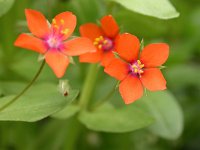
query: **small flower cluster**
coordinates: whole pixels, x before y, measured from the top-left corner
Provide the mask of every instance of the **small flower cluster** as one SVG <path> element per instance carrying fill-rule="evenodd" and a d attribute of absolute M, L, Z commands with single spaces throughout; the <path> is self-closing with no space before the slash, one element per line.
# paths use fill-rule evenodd
<path fill-rule="evenodd" d="M 81 37 L 74 38 L 70 40 L 66 40 L 70 37 L 74 30 L 76 25 L 76 16 L 69 12 L 65 12 L 57 14 L 50 24 L 40 12 L 26 8 L 25 12 L 27 21 L 31 34 L 21 34 L 15 42 L 15 46 L 24 48 L 35 51 L 43 55 L 46 62 L 52 69 L 58 78 L 62 77 L 64 74 L 72 56 L 79 56 L 79 62 L 97 63 L 99 62 L 104 68 L 104 72 L 120 81 L 119 87 L 119 91 L 125 103 L 129 104 L 140 98 L 143 94 L 143 89 L 146 88 L 151 91 L 163 90 L 166 89 L 166 82 L 159 68 L 167 60 L 169 53 L 169 46 L 164 43 L 160 43 L 150 44 L 144 47 L 140 53 L 140 42 L 138 38 L 132 34 L 119 32 L 119 28 L 114 18 L 110 15 L 104 16 L 100 21 L 101 25 L 99 26 L 93 23 L 88 23 L 80 26 L 80 31 Z"/>
<path fill-rule="evenodd" d="M 26 9 L 25 12 L 28 26 L 31 34 L 24 34 L 19 35 L 19 36 L 15 42 L 15 46 L 24 48 L 35 51 L 39 53 L 43 54 L 46 62 L 52 69 L 58 78 L 63 76 L 68 65 L 70 61 L 70 56 L 77 56 L 89 52 L 94 52 L 95 49 L 91 41 L 87 38 L 81 37 L 75 38 L 71 40 L 65 41 L 70 37 L 74 30 L 76 26 L 76 16 L 69 12 L 64 12 L 57 15 L 50 24 L 43 15 L 39 12 L 34 10 Z"/>

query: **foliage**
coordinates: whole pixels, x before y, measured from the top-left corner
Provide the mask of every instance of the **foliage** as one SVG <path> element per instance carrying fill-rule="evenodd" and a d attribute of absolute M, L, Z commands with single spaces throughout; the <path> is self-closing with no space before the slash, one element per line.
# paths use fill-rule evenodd
<path fill-rule="evenodd" d="M 108 94 L 112 87 L 116 85 L 116 81 L 104 74 L 101 68 L 98 72 L 98 80 L 93 81 L 96 86 L 92 88 L 90 97 L 91 103 L 86 111 L 78 103 L 87 73 L 87 64 L 81 64 L 75 59 L 76 64 L 69 67 L 64 78 L 69 80 L 71 86 L 69 95 L 63 97 L 63 93 L 59 93 L 57 86 L 58 81 L 47 66 L 45 67 L 37 82 L 17 101 L 5 109 L 0 112 L 0 149 L 4 150 L 10 149 L 29 150 L 40 149 L 44 150 L 57 149 L 105 149 L 130 150 L 134 149 L 138 150 L 145 149 L 151 150 L 188 149 L 196 150 L 200 149 L 199 140 L 200 127 L 199 114 L 199 109 L 200 105 L 199 98 L 200 83 L 198 78 L 199 72 L 199 56 L 200 54 L 199 43 L 200 34 L 199 29 L 200 3 L 196 0 L 189 1 L 167 0 L 144 1 L 138 0 L 67 0 L 37 0 L 33 1 L 23 0 L 19 1 L 9 0 L 0 0 L 0 79 L 0 109 L 15 95 L 21 91 L 32 78 L 38 67 L 37 58 L 37 54 L 14 47 L 13 43 L 19 33 L 23 32 L 27 32 L 27 26 L 25 21 L 24 10 L 26 8 L 36 9 L 44 13 L 50 20 L 57 14 L 63 11 L 72 11 L 77 15 L 78 23 L 76 30 L 75 35 L 79 37 L 78 26 L 87 22 L 96 22 L 101 17 L 107 14 L 112 14 L 116 19 L 121 28 L 122 32 L 129 32 L 136 35 L 141 39 L 144 39 L 144 45 L 151 42 L 167 42 L 171 46 L 169 59 L 163 72 L 167 79 L 168 91 L 151 93 L 147 91 L 146 96 L 129 106 L 124 105 L 117 90 L 110 99 L 110 103 L 98 106 L 93 109 L 98 100 Z M 181 15 L 178 19 L 179 11 Z M 80 95 L 78 90 L 74 89 L 80 89 Z"/>

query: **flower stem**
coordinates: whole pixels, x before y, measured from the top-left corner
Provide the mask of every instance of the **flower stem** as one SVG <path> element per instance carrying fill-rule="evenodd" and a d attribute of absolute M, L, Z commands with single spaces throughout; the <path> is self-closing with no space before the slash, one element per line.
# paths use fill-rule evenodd
<path fill-rule="evenodd" d="M 44 67 L 45 63 L 45 61 L 43 61 L 38 71 L 34 77 L 28 85 L 17 95 L 7 103 L 3 106 L 0 108 L 0 111 L 4 110 L 6 108 L 13 103 L 23 95 L 32 85 L 37 79 L 39 76 L 41 72 Z"/>
<path fill-rule="evenodd" d="M 89 66 L 89 70 L 83 86 L 83 88 L 80 98 L 80 106 L 82 110 L 87 109 L 88 104 L 90 100 L 93 89 L 96 82 L 97 77 L 99 68 L 97 64 L 92 64 Z"/>
<path fill-rule="evenodd" d="M 75 116 L 69 120 L 67 120 L 68 125 L 66 129 L 64 129 L 68 131 L 67 136 L 67 138 L 64 145 L 63 149 L 66 150 L 73 150 L 77 149 L 77 142 L 81 133 L 83 132 L 85 128 L 78 120 L 77 116 Z"/>
<path fill-rule="evenodd" d="M 87 109 L 88 105 L 89 102 L 95 85 L 97 78 L 99 67 L 97 64 L 91 64 L 88 69 L 89 69 L 88 72 L 87 76 L 84 82 L 83 89 L 81 93 L 81 95 L 79 100 L 79 104 L 82 110 L 83 110 Z M 68 140 L 65 145 L 65 149 L 69 150 L 73 150 L 76 149 L 77 144 L 76 143 L 79 137 L 79 136 L 84 129 L 83 125 L 79 122 L 77 118 L 73 118 L 71 123 L 71 127 L 69 135 L 70 136 Z M 75 117 L 77 117 L 76 115 Z"/>

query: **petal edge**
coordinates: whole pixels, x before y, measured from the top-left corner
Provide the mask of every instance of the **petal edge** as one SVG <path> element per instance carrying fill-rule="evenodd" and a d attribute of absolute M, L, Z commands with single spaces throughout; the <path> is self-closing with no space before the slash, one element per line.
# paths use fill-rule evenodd
<path fill-rule="evenodd" d="M 120 83 L 119 88 L 120 93 L 125 103 L 126 104 L 130 104 L 135 101 L 142 97 L 143 93 L 143 87 L 141 82 L 138 78 L 131 75 L 128 76 Z"/>
<path fill-rule="evenodd" d="M 79 30 L 82 37 L 86 37 L 90 39 L 92 42 L 97 38 L 103 35 L 103 33 L 99 26 L 95 25 L 97 24 L 91 23 L 86 23 L 88 24 L 84 24 L 80 26 Z"/>
<path fill-rule="evenodd" d="M 141 62 L 146 66 L 144 67 L 156 67 L 161 65 L 164 64 L 167 59 L 169 55 L 169 46 L 167 44 L 163 43 L 156 43 L 154 44 L 150 44 L 145 47 L 144 48 L 141 53 L 140 58 Z"/>
<path fill-rule="evenodd" d="M 65 47 L 64 45 L 65 48 L 63 50 L 64 53 L 69 56 L 76 56 L 91 52 L 95 52 L 96 50 L 96 48 L 91 41 L 92 40 L 87 39 L 89 38 L 82 37 L 78 37 L 80 38 L 76 38 L 68 41 L 64 43 Z"/>
<path fill-rule="evenodd" d="M 28 49 L 42 54 L 46 52 L 46 50 L 47 50 L 43 41 L 42 40 L 30 35 L 26 34 L 22 33 L 24 34 L 20 34 L 16 40 L 14 44 L 15 46 Z"/>
<path fill-rule="evenodd" d="M 56 50 L 49 50 L 45 55 L 45 60 L 46 62 L 51 68 L 57 77 L 60 78 L 65 74 L 66 68 L 67 68 L 69 64 L 69 60 L 68 57 L 63 54 L 59 52 L 56 52 Z"/>
<path fill-rule="evenodd" d="M 116 40 L 116 50 L 119 54 L 119 56 L 128 62 L 131 62 L 137 60 L 138 58 L 139 51 L 140 45 L 139 39 L 135 36 L 128 33 L 124 33 L 124 34 L 119 35 Z"/>
<path fill-rule="evenodd" d="M 106 15 L 108 16 L 104 16 L 100 21 L 101 21 L 101 26 L 103 30 L 106 35 L 107 36 L 111 38 L 113 38 L 119 33 L 119 29 L 118 25 L 112 15 Z"/>
<path fill-rule="evenodd" d="M 144 86 L 145 87 L 149 90 L 152 91 L 165 90 L 166 88 L 166 81 L 160 70 L 157 68 L 153 68 L 149 69 L 146 69 L 142 75 L 141 77 L 141 81 Z"/>
<path fill-rule="evenodd" d="M 105 67 L 104 72 L 117 79 L 118 80 L 122 80 L 127 76 L 129 71 L 128 64 L 127 64 L 121 60 L 120 59 L 116 59 L 116 57 L 114 60 L 110 62 L 110 64 Z"/>
<path fill-rule="evenodd" d="M 25 9 L 25 13 L 27 21 L 28 27 L 32 34 L 40 38 L 43 38 L 50 32 L 50 28 L 49 27 L 46 19 L 42 13 L 38 11 L 30 9 Z"/>
<path fill-rule="evenodd" d="M 63 30 L 67 29 L 68 32 L 64 35 L 63 40 L 67 39 L 74 31 L 74 30 L 76 26 L 76 21 L 77 23 L 76 17 L 72 12 L 66 11 L 67 12 L 63 12 L 59 14 L 54 17 L 56 25 L 59 27 L 62 27 L 62 31 Z"/>

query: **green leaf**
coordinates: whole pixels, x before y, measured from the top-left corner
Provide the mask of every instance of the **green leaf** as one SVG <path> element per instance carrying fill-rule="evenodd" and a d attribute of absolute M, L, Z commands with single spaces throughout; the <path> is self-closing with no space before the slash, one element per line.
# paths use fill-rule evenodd
<path fill-rule="evenodd" d="M 64 0 L 66 1 L 61 3 L 57 1 L 56 5 L 54 5 L 53 9 L 56 13 L 62 11 L 60 12 L 65 11 L 67 10 L 72 12 L 75 14 L 76 14 L 78 22 L 77 21 L 77 26 L 79 26 L 84 23 L 89 22 L 96 22 L 96 20 L 104 15 L 105 15 L 106 11 L 106 6 L 103 1 L 95 0 Z M 75 32 L 77 35 L 78 33 L 78 27 Z M 92 6 L 93 7 L 88 7 L 88 6 Z"/>
<path fill-rule="evenodd" d="M 43 119 L 44 118 L 62 109 L 70 102 L 72 97 L 74 96 L 73 93 L 77 94 L 77 90 L 71 90 L 71 95 L 69 94 L 68 96 L 64 96 L 60 93 L 59 92 L 56 85 L 47 83 L 42 83 L 44 84 L 39 84 L 32 87 L 21 97 L 16 101 L 6 108 L 0 112 L 0 120 L 9 121 L 24 121 L 31 122 Z M 3 106 L 11 100 L 14 96 L 7 96 L 0 99 L 0 104 L 1 108 Z"/>
<path fill-rule="evenodd" d="M 80 109 L 81 108 L 77 105 L 74 105 L 70 104 L 72 105 L 67 105 L 65 108 L 58 112 L 52 115 L 53 118 L 62 119 L 67 119 L 75 115 Z"/>
<path fill-rule="evenodd" d="M 179 14 L 175 9 L 171 3 L 170 4 L 169 0 L 110 0 L 116 2 L 120 4 L 130 10 L 141 14 L 158 18 L 163 19 L 167 19 L 174 18 L 179 16 Z"/>
<path fill-rule="evenodd" d="M 117 133 L 133 131 L 142 128 L 149 126 L 153 121 L 153 119 L 148 115 L 134 106 L 127 106 L 119 109 L 115 108 L 111 105 L 106 104 L 98 108 L 94 111 L 89 112 L 89 111 L 82 111 L 79 117 L 79 120 L 90 129 L 97 131 L 113 132 L 117 132 Z"/>
<path fill-rule="evenodd" d="M 14 0 L 0 0 L 0 17 L 6 13 L 7 13 L 14 3 Z"/>
<path fill-rule="evenodd" d="M 6 81 L 0 81 L 0 90 L 1 90 L 3 95 L 11 95 L 19 93 L 26 85 L 28 83 L 23 82 L 9 81 L 4 82 Z"/>
<path fill-rule="evenodd" d="M 72 104 L 68 105 L 65 106 L 67 107 L 65 107 L 61 110 L 52 115 L 52 117 L 59 119 L 66 119 L 71 117 L 76 114 L 79 110 L 80 109 L 78 105 Z M 69 101 L 70 104 L 76 97 L 77 99 L 77 97 L 79 93 L 79 91 L 77 90 L 70 90 L 68 97 Z"/>
<path fill-rule="evenodd" d="M 173 67 L 170 67 L 170 71 L 166 74 L 167 81 L 168 81 L 170 86 L 177 90 L 183 88 L 188 87 L 188 85 L 196 85 L 200 86 L 200 80 L 196 80 L 199 78 L 200 71 L 200 67 L 198 65 L 184 64 L 180 64 L 182 65 L 177 65 Z M 177 82 L 174 82 L 175 81 Z"/>
<path fill-rule="evenodd" d="M 154 133 L 157 135 L 167 139 L 177 139 L 181 134 L 183 130 L 183 114 L 181 109 L 179 105 L 173 95 L 168 91 L 161 91 L 157 92 L 148 92 L 146 97 L 144 95 L 142 99 L 137 101 L 136 103 L 143 107 L 146 111 L 152 115 L 156 121 L 155 123 L 151 125 L 149 129 Z"/>

